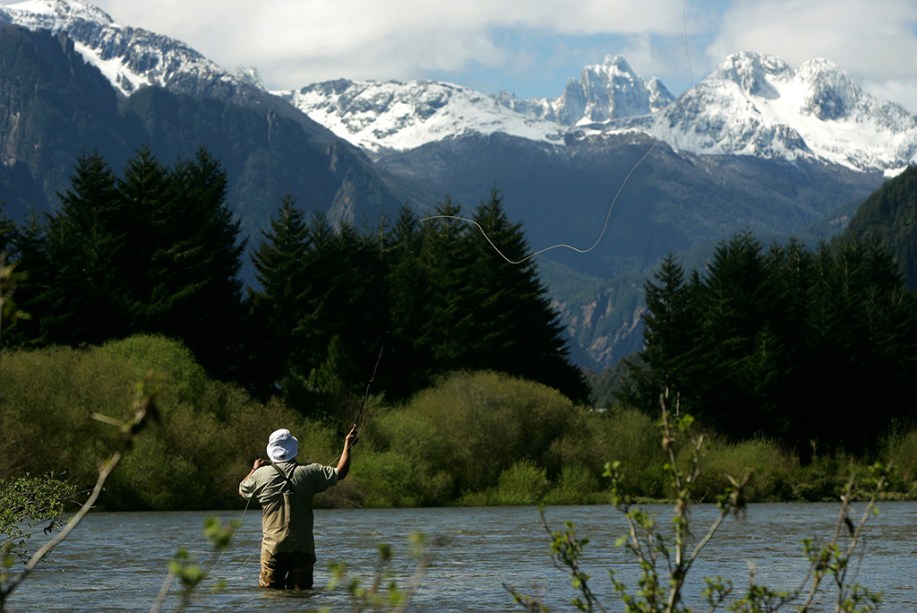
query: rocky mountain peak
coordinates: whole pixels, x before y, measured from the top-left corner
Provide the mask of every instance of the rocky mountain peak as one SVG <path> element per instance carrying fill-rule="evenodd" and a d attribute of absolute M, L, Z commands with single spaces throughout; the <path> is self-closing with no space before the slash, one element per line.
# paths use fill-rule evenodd
<path fill-rule="evenodd" d="M 103 24 L 114 24 L 114 20 L 105 12 L 96 6 L 81 0 L 24 0 L 24 1 L 8 5 L 3 8 L 13 14 L 13 22 L 34 29 L 49 29 L 55 31 L 79 21 L 88 21 Z"/>
<path fill-rule="evenodd" d="M 792 76 L 793 70 L 785 61 L 773 56 L 747 51 L 731 54 L 724 61 L 708 78 L 713 80 L 730 81 L 736 84 L 748 95 L 765 98 L 774 98 L 780 96 L 774 84 L 774 80 L 784 80 Z"/>
<path fill-rule="evenodd" d="M 797 71 L 797 78 L 800 82 L 805 84 L 809 92 L 806 97 L 804 109 L 811 112 L 817 118 L 825 121 L 836 120 L 850 116 L 855 110 L 864 94 L 860 87 L 848 77 L 847 73 L 831 62 L 823 59 L 815 59 L 802 64 Z"/>
<path fill-rule="evenodd" d="M 156 85 L 191 94 L 196 94 L 221 89 L 224 93 L 241 83 L 236 77 L 185 44 L 165 36 L 139 28 L 118 25 L 106 12 L 82 0 L 27 0 L 19 3 L 0 7 L 0 15 L 5 14 L 9 22 L 33 30 L 48 30 L 55 33 L 64 33 L 74 42 L 76 49 L 88 63 L 95 65 L 121 94 L 128 96 L 142 86 Z"/>
<path fill-rule="evenodd" d="M 779 58 L 751 51 L 730 55 L 722 65 L 653 119 L 649 132 L 680 150 L 699 154 L 750 155 L 771 159 L 816 159 L 861 171 L 882 171 L 894 173 L 917 159 L 917 120 L 898 105 L 878 100 L 866 92 L 835 64 L 823 59 L 810 60 L 795 69 Z"/>
<path fill-rule="evenodd" d="M 669 104 L 673 98 L 666 88 L 656 78 L 651 86 L 635 73 L 627 61 L 622 56 L 608 55 L 601 64 L 588 65 L 581 70 L 580 80 L 569 79 L 563 95 L 551 104 L 555 120 L 564 125 L 590 124 L 649 114 Z"/>

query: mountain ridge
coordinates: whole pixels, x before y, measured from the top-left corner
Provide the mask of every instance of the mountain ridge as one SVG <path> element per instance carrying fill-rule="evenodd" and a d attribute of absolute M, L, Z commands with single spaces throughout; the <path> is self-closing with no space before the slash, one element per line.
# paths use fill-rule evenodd
<path fill-rule="evenodd" d="M 750 154 L 762 157 L 787 159 L 814 158 L 864 172 L 883 172 L 891 177 L 917 161 L 917 117 L 909 115 L 901 105 L 876 99 L 855 83 L 843 69 L 824 59 L 809 60 L 795 69 L 779 58 L 759 53 L 742 52 L 731 55 L 707 77 L 654 117 L 650 132 L 674 147 L 700 154 Z"/>
<path fill-rule="evenodd" d="M 866 172 L 882 172 L 892 177 L 917 160 L 917 119 L 899 105 L 874 98 L 855 83 L 843 69 L 825 59 L 812 59 L 795 69 L 776 56 L 746 51 L 732 54 L 702 80 L 676 99 L 657 78 L 641 79 L 622 56 L 606 56 L 602 63 L 584 66 L 579 79 L 569 79 L 563 93 L 557 99 L 520 100 L 505 91 L 493 97 L 456 84 L 431 81 L 354 82 L 345 79 L 303 86 L 298 90 L 267 92 L 250 73 L 223 69 L 184 43 L 143 29 L 118 25 L 107 13 L 83 0 L 28 0 L 0 9 L 1 18 L 25 27 L 68 33 L 85 59 L 98 67 L 125 97 L 143 86 L 156 85 L 191 95 L 212 95 L 264 105 L 263 94 L 272 94 L 370 155 L 383 150 L 404 150 L 471 132 L 486 134 L 498 131 L 532 140 L 561 145 L 568 139 L 624 130 L 640 130 L 678 149 L 701 155 L 747 155 L 785 159 L 814 158 Z"/>
<path fill-rule="evenodd" d="M 666 252 L 702 254 L 731 231 L 751 229 L 767 241 L 802 232 L 807 239 L 822 237 L 808 230 L 818 220 L 834 232 L 846 222 L 833 210 L 865 198 L 902 164 L 914 161 L 913 118 L 896 105 L 871 98 L 839 68 L 819 60 L 794 69 L 778 58 L 752 53 L 735 54 L 688 92 L 668 101 L 661 81 L 638 77 L 623 58 L 609 56 L 570 80 L 559 98 L 520 102 L 508 94 L 490 96 L 459 85 L 429 81 L 357 82 L 341 79 L 285 92 L 266 92 L 255 73 L 224 70 L 173 38 L 119 25 L 81 0 L 32 0 L 0 8 L 0 22 L 25 22 L 24 14 L 45 15 L 28 23 L 42 35 L 9 37 L 0 43 L 36 45 L 84 79 L 60 84 L 81 95 L 81 87 L 95 92 L 114 113 L 109 124 L 90 101 L 75 117 L 55 84 L 44 89 L 56 95 L 38 101 L 57 112 L 39 143 L 20 139 L 26 119 L 0 111 L 0 187 L 20 181 L 23 202 L 40 189 L 50 199 L 65 183 L 78 147 L 98 146 L 124 159 L 140 142 L 153 142 L 155 151 L 184 156 L 200 142 L 211 145 L 236 180 L 229 195 L 254 240 L 286 190 L 304 207 L 341 220 L 376 222 L 405 202 L 426 211 L 439 199 L 453 196 L 458 204 L 471 205 L 493 188 L 499 190 L 510 218 L 524 222 L 533 249 L 561 242 L 587 246 L 595 240 L 602 220 L 612 213 L 608 233 L 587 258 L 556 250 L 544 256 L 558 280 L 569 270 L 606 284 L 586 298 L 562 290 L 552 295 L 580 363 L 596 369 L 608 366 L 640 346 L 640 280 Z M 853 148 L 867 129 L 878 135 Z M 27 100 L 28 91 L 9 91 Z"/>
<path fill-rule="evenodd" d="M 579 81 L 570 80 L 563 95 L 556 99 L 520 100 L 505 92 L 492 97 L 455 85 L 426 81 L 356 82 L 345 80 L 307 86 L 295 92 L 280 92 L 294 105 L 345 138 L 369 151 L 404 150 L 471 132 L 487 135 L 496 131 L 560 146 L 571 140 L 630 131 L 643 132 L 679 150 L 701 155 L 744 155 L 792 161 L 807 159 L 893 176 L 917 161 L 917 118 L 895 103 L 879 100 L 864 91 L 841 68 L 824 59 L 813 59 L 794 69 L 778 57 L 742 51 L 726 58 L 720 67 L 676 99 L 653 92 L 668 92 L 658 80 L 645 81 L 637 76 L 622 57 L 608 56 L 602 65 L 586 66 Z M 389 110 L 395 105 L 402 118 L 415 118 L 392 123 Z M 522 116 L 518 119 L 494 109 L 494 102 Z M 461 97 L 436 93 L 444 87 L 463 93 Z M 409 126 L 414 133 L 405 138 Z"/>
<path fill-rule="evenodd" d="M 137 148 L 148 145 L 165 164 L 192 156 L 201 145 L 219 157 L 230 173 L 228 197 L 240 217 L 246 234 L 257 239 L 285 192 L 302 202 L 303 209 L 324 212 L 334 223 L 358 221 L 369 215 L 394 214 L 400 204 L 363 152 L 272 95 L 250 86 L 230 93 L 201 81 L 192 91 L 147 85 L 125 97 L 92 62 L 87 62 L 76 41 L 64 30 L 30 29 L 5 21 L 0 62 L 0 89 L 4 102 L 0 107 L 0 184 L 5 187 L 4 201 L 9 215 L 20 222 L 31 213 L 53 209 L 58 194 L 68 186 L 69 175 L 81 155 L 97 151 L 117 170 Z"/>

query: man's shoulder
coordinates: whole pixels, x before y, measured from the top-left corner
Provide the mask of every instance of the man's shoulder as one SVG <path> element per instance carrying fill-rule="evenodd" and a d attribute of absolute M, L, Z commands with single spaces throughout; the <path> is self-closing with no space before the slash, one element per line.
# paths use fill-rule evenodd
<path fill-rule="evenodd" d="M 276 474 L 276 470 L 274 469 L 272 464 L 265 464 L 260 467 L 251 473 L 248 479 L 256 481 L 261 481 L 265 479 L 272 478 L 272 476 Z"/>
<path fill-rule="evenodd" d="M 304 477 L 321 476 L 326 479 L 330 479 L 336 476 L 336 471 L 334 467 L 328 466 L 314 462 L 306 462 L 298 465 L 295 469 L 295 474 L 300 475 Z"/>

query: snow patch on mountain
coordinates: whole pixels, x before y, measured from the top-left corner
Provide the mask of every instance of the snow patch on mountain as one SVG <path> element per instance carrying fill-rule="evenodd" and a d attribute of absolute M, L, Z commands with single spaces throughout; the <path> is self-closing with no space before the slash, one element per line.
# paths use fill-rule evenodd
<path fill-rule="evenodd" d="M 17 18 L 15 22 L 31 29 L 54 29 L 57 24 L 80 20 L 114 24 L 112 18 L 106 13 L 94 5 L 78 0 L 63 1 L 55 0 L 24 0 L 24 1 L 7 5 L 6 9 L 12 12 Z"/>
<path fill-rule="evenodd" d="M 343 79 L 310 85 L 295 91 L 274 92 L 339 136 L 368 151 L 394 150 L 398 151 L 409 150 L 422 145 L 471 132 L 483 134 L 503 133 L 535 141 L 556 142 L 561 139 L 563 130 L 556 123 L 523 116 L 498 103 L 494 98 L 468 88 L 445 82 L 418 81 L 358 82 Z"/>
<path fill-rule="evenodd" d="M 780 59 L 762 54 L 745 52 L 732 55 L 715 71 L 644 125 L 648 132 L 676 149 L 698 154 L 751 155 L 767 158 L 816 159 L 858 170 L 896 172 L 910 163 L 917 163 L 917 119 L 900 106 L 890 102 L 878 100 L 859 87 L 841 68 L 824 59 L 811 60 L 794 69 Z"/>
<path fill-rule="evenodd" d="M 82 0 L 27 0 L 0 8 L 0 13 L 11 23 L 33 30 L 47 30 L 53 33 L 64 33 L 74 41 L 74 46 L 87 62 L 97 67 L 118 91 L 127 96 L 145 85 L 157 85 L 194 93 L 200 85 L 218 83 L 233 84 L 239 82 L 236 78 L 191 48 L 173 39 L 142 29 L 119 25 L 104 11 Z"/>

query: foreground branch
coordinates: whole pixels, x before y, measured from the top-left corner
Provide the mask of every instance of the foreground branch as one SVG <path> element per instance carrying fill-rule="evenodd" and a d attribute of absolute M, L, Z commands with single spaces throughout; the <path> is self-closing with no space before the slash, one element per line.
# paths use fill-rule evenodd
<path fill-rule="evenodd" d="M 135 403 L 133 420 L 129 423 L 117 422 L 123 434 L 121 445 L 102 465 L 95 485 L 88 499 L 55 537 L 51 539 L 35 552 L 23 569 L 4 586 L 0 586 L 0 610 L 2 610 L 7 599 L 44 557 L 69 536 L 95 504 L 108 478 L 124 456 L 133 446 L 134 437 L 145 428 L 149 420 L 157 417 L 156 408 L 152 396 L 144 391 Z M 97 419 L 111 423 L 116 421 L 104 416 L 94 415 Z"/>

